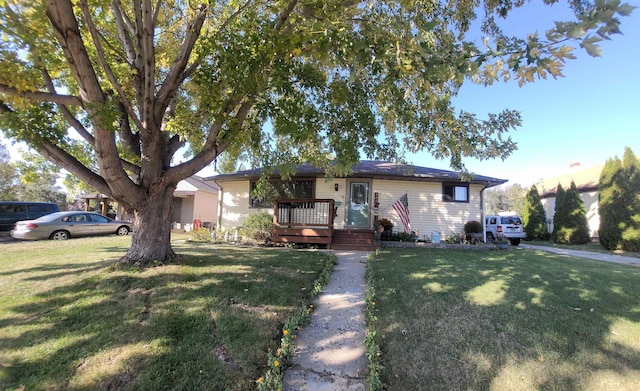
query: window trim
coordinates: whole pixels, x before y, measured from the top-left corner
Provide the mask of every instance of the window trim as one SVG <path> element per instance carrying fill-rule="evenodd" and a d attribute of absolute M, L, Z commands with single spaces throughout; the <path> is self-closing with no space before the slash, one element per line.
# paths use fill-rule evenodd
<path fill-rule="evenodd" d="M 273 179 L 268 180 L 270 184 L 278 183 L 299 182 L 310 182 L 311 186 L 311 197 L 301 197 L 301 199 L 315 198 L 316 190 L 316 182 L 315 178 L 299 177 L 301 178 L 292 178 L 291 180 Z M 249 209 L 258 209 L 273 208 L 273 205 L 268 205 L 262 206 L 263 205 L 254 206 L 254 198 L 252 194 L 255 188 L 255 185 L 258 179 L 251 179 L 249 182 Z M 297 197 L 292 199 L 298 199 Z"/>
<path fill-rule="evenodd" d="M 443 202 L 466 203 L 470 202 L 469 182 L 442 182 L 442 198 Z M 464 188 L 466 191 L 466 200 L 459 200 L 455 199 L 456 192 L 456 188 Z M 446 192 L 447 188 L 451 188 L 453 194 L 453 198 Z"/>

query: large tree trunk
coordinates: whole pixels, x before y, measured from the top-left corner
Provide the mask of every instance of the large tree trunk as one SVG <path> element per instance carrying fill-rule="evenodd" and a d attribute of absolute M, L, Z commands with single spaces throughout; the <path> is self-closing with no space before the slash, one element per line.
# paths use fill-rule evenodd
<path fill-rule="evenodd" d="M 171 230 L 172 202 L 173 195 L 176 185 L 172 186 L 152 187 L 144 204 L 133 207 L 134 218 L 132 243 L 127 253 L 121 260 L 132 266 L 143 266 L 154 260 L 164 262 L 177 256 L 172 249 L 170 240 Z"/>

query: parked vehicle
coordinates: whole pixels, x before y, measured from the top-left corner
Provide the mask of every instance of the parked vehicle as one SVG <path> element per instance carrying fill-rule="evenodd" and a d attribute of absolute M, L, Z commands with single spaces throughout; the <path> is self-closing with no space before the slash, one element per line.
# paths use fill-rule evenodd
<path fill-rule="evenodd" d="M 16 239 L 35 240 L 45 239 L 58 240 L 65 240 L 71 237 L 97 235 L 107 235 L 111 234 L 122 235 L 127 235 L 132 229 L 131 223 L 126 221 L 114 220 L 100 214 L 91 212 L 75 211 L 66 211 L 64 212 L 58 212 L 43 216 L 34 220 L 20 221 L 16 223 L 15 227 L 11 232 L 11 236 Z"/>
<path fill-rule="evenodd" d="M 502 236 L 508 239 L 512 246 L 516 246 L 520 244 L 520 241 L 526 237 L 526 233 L 524 232 L 522 220 L 516 215 L 498 215 L 494 216 L 485 216 L 485 225 L 487 241 L 493 241 L 497 238 Z"/>
<path fill-rule="evenodd" d="M 59 211 L 58 205 L 54 203 L 38 202 L 6 201 L 0 201 L 0 231 L 8 232 L 12 230 L 17 221 L 37 219 L 42 216 Z"/>

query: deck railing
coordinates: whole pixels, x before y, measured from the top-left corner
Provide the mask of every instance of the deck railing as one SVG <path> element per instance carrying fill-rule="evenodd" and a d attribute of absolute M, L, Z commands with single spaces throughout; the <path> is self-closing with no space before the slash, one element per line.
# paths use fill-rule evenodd
<path fill-rule="evenodd" d="M 290 228 L 319 227 L 332 228 L 335 215 L 335 203 L 333 199 L 281 199 L 276 201 L 274 209 L 274 223 L 275 227 Z"/>
<path fill-rule="evenodd" d="M 272 238 L 274 242 L 291 243 L 320 243 L 327 244 L 328 248 L 331 248 L 333 233 L 333 227 L 335 215 L 335 203 L 333 199 L 283 199 L 276 200 L 274 208 L 274 228 Z"/>

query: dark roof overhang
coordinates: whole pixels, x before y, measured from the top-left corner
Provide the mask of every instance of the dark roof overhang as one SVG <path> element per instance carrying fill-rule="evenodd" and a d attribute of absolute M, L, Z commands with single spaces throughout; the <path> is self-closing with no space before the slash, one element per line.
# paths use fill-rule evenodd
<path fill-rule="evenodd" d="M 352 168 L 352 173 L 346 177 L 410 181 L 433 182 L 456 182 L 478 184 L 482 184 L 487 188 L 504 184 L 508 180 L 478 175 L 472 176 L 470 180 L 464 180 L 462 175 L 457 172 L 411 165 L 398 164 L 392 162 L 363 160 Z M 230 174 L 222 174 L 205 178 L 205 180 L 219 182 L 256 179 L 260 177 L 261 169 L 254 169 L 252 170 L 245 170 Z M 303 164 L 297 167 L 295 177 L 324 177 L 324 170 L 313 166 L 309 164 Z M 277 170 L 272 177 L 279 177 Z"/>

